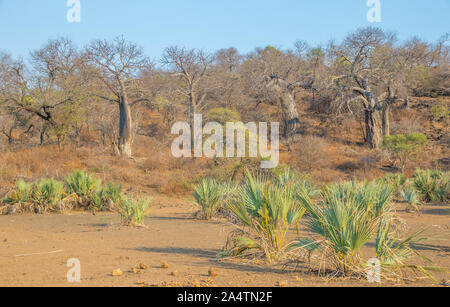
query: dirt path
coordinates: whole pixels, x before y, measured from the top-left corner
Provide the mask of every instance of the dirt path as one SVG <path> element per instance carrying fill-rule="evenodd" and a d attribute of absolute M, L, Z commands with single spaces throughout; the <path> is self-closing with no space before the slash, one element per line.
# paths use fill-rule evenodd
<path fill-rule="evenodd" d="M 139 229 L 119 227 L 119 220 L 115 214 L 35 215 L 0 216 L 0 286 L 71 286 L 66 279 L 68 258 L 78 258 L 81 263 L 82 283 L 75 286 L 115 286 L 168 285 L 180 286 L 193 285 L 230 286 L 273 286 L 277 285 L 300 286 L 370 286 L 365 281 L 351 280 L 335 280 L 331 281 L 302 272 L 285 271 L 278 267 L 270 267 L 239 261 L 217 262 L 215 256 L 221 249 L 232 227 L 224 221 L 205 222 L 190 219 L 193 209 L 188 206 L 177 208 L 155 208 L 147 221 L 149 229 Z M 428 227 L 427 236 L 445 236 L 449 239 L 450 223 L 449 215 L 431 207 L 425 209 L 425 214 L 419 216 L 403 213 L 399 214 L 408 221 L 409 231 Z M 434 265 L 450 267 L 450 241 L 428 241 L 426 246 L 421 247 L 423 253 L 434 260 Z M 428 280 L 420 280 L 408 285 L 438 285 L 449 278 L 448 274 L 438 273 L 439 283 Z M 142 262 L 149 268 L 137 274 L 130 272 L 133 267 L 137 267 Z M 217 277 L 209 278 L 208 271 L 211 266 L 219 272 Z M 119 277 L 111 276 L 112 271 L 119 268 L 125 273 Z M 164 260 L 171 266 L 167 269 L 160 268 Z M 179 271 L 177 277 L 170 274 L 175 270 Z"/>

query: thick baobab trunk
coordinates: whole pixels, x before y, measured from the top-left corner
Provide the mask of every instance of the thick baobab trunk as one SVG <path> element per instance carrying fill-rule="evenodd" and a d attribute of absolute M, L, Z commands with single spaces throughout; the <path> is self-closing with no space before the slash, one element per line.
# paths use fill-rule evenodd
<path fill-rule="evenodd" d="M 133 140 L 132 130 L 132 122 L 131 109 L 129 105 L 128 100 L 123 96 L 119 105 L 119 140 L 118 144 L 119 154 L 126 157 L 131 158 L 132 154 L 131 148 Z"/>
<path fill-rule="evenodd" d="M 284 125 L 284 129 L 283 136 L 286 138 L 294 136 L 297 130 L 299 120 L 297 108 L 293 95 L 289 93 L 283 93 L 280 97 L 280 103 L 282 108 Z"/>
<path fill-rule="evenodd" d="M 272 78 L 267 85 L 268 88 L 271 93 L 272 99 L 278 100 L 282 110 L 282 112 L 284 127 L 283 137 L 288 138 L 294 137 L 295 133 L 296 133 L 299 121 L 298 113 L 293 92 L 289 87 L 289 84 L 285 81 L 281 79 L 277 78 Z"/>
<path fill-rule="evenodd" d="M 372 109 L 365 110 L 365 115 L 366 137 L 366 142 L 372 149 L 376 149 L 380 147 L 382 143 L 383 134 L 382 111 L 376 108 Z"/>
<path fill-rule="evenodd" d="M 132 120 L 131 109 L 126 88 L 122 80 L 119 80 L 121 91 L 121 97 L 119 105 L 119 137 L 118 146 L 119 154 L 124 157 L 131 158 L 132 154 L 131 148 L 133 141 L 133 125 Z"/>

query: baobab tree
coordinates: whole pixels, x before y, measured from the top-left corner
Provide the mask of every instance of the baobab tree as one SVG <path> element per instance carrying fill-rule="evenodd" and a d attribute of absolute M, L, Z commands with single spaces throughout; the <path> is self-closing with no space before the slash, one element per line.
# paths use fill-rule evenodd
<path fill-rule="evenodd" d="M 334 56 L 334 75 L 331 79 L 342 93 L 342 97 L 336 102 L 350 106 L 353 102 L 359 103 L 364 112 L 365 134 L 365 141 L 370 148 L 379 148 L 385 135 L 389 135 L 390 131 L 389 124 L 389 115 L 392 104 L 397 100 L 398 76 L 397 62 L 398 54 L 393 45 L 395 39 L 378 28 L 367 27 L 349 35 L 340 46 L 331 46 L 331 51 Z"/>
<path fill-rule="evenodd" d="M 243 64 L 243 71 L 247 84 L 247 91 L 249 95 L 255 97 L 259 105 L 261 102 L 271 102 L 277 104 L 281 107 L 284 126 L 283 136 L 287 138 L 295 135 L 299 121 L 299 117 L 295 97 L 296 93 L 305 89 L 312 89 L 314 82 L 314 77 L 310 75 L 304 70 L 305 66 L 305 62 L 299 55 L 289 51 L 283 52 L 270 46 L 263 49 L 258 49 L 253 53 L 249 55 L 247 59 Z"/>
<path fill-rule="evenodd" d="M 97 40 L 92 42 L 86 49 L 85 55 L 92 67 L 92 72 L 100 82 L 97 91 L 94 96 L 109 102 L 117 106 L 119 110 L 119 138 L 117 146 L 114 150 L 119 154 L 128 158 L 132 157 L 133 129 L 132 107 L 138 103 L 143 102 L 151 103 L 149 96 L 142 86 L 142 82 L 139 78 L 139 74 L 142 70 L 151 69 L 151 62 L 148 57 L 144 56 L 143 49 L 137 45 L 127 41 L 122 37 L 118 37 L 111 42 L 104 40 Z M 109 94 L 98 94 L 98 91 L 102 92 L 106 92 Z"/>

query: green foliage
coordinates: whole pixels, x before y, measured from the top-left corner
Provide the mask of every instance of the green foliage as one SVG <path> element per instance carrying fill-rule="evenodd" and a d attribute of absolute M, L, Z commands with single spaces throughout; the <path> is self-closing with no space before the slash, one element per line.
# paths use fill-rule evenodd
<path fill-rule="evenodd" d="M 292 170 L 288 167 L 286 168 L 282 168 L 281 172 L 275 170 L 274 173 L 277 174 L 277 179 L 280 185 L 292 185 L 298 195 L 306 196 L 309 199 L 313 199 L 319 192 L 311 182 L 308 176 L 301 176 Z"/>
<path fill-rule="evenodd" d="M 194 186 L 194 190 L 195 204 L 201 207 L 202 212 L 204 219 L 209 220 L 215 217 L 219 210 L 222 206 L 225 200 L 225 197 L 231 193 L 232 193 L 232 184 L 223 184 L 216 180 L 207 178 L 201 181 L 198 185 Z"/>
<path fill-rule="evenodd" d="M 124 198 L 124 196 L 122 193 L 122 186 L 113 184 L 114 183 L 109 183 L 102 189 L 95 194 L 93 196 L 94 209 L 100 211 L 111 210 L 117 207 Z"/>
<path fill-rule="evenodd" d="M 121 220 L 122 225 L 129 226 L 142 226 L 144 225 L 143 221 L 147 213 L 147 209 L 151 199 L 147 198 L 132 199 L 130 198 L 124 197 L 119 205 L 118 210 Z"/>
<path fill-rule="evenodd" d="M 431 112 L 434 120 L 437 121 L 444 119 L 448 119 L 450 116 L 450 112 L 446 106 L 434 106 L 431 108 Z"/>
<path fill-rule="evenodd" d="M 277 180 L 272 180 L 268 177 L 261 174 L 253 175 L 247 171 L 243 184 L 237 191 L 235 195 L 228 203 L 228 207 L 233 213 L 241 225 L 241 229 L 238 236 L 233 239 L 231 248 L 223 252 L 218 256 L 239 256 L 244 254 L 250 250 L 258 250 L 263 252 L 269 262 L 275 260 L 282 259 L 287 251 L 289 245 L 289 241 L 287 235 L 292 228 L 296 227 L 306 210 L 301 206 L 300 197 L 307 198 L 306 192 L 303 196 L 296 188 L 295 183 L 282 184 Z M 283 178 L 291 178 L 291 174 L 285 174 Z"/>
<path fill-rule="evenodd" d="M 415 250 L 413 246 L 428 239 L 419 236 L 424 232 L 422 231 L 417 232 L 405 239 L 400 239 L 396 238 L 396 233 L 399 231 L 393 225 L 392 220 L 393 222 L 392 216 L 387 216 L 381 219 L 377 232 L 376 243 L 376 248 L 377 258 L 381 263 L 382 269 L 387 272 L 391 273 L 405 269 L 410 269 L 417 271 L 430 278 L 436 280 L 431 274 L 430 271 L 444 271 L 439 268 L 405 263 L 414 256 L 418 256 L 427 262 L 431 262 L 432 261 Z"/>
<path fill-rule="evenodd" d="M 396 135 L 386 136 L 383 139 L 383 148 L 389 151 L 393 154 L 400 164 L 401 170 L 404 171 L 406 164 L 413 156 L 419 152 L 427 145 L 428 141 L 426 135 L 422 133 L 411 133 L 406 135 L 400 134 Z"/>
<path fill-rule="evenodd" d="M 45 213 L 48 210 L 53 210 L 60 201 L 64 198 L 65 193 L 64 186 L 64 182 L 56 181 L 52 179 L 41 179 L 39 182 L 34 184 L 30 199 L 36 205 L 44 210 Z"/>
<path fill-rule="evenodd" d="M 319 240 L 304 239 L 299 241 L 292 246 L 293 248 L 300 247 L 311 251 L 320 248 L 330 255 L 337 269 L 344 274 L 350 272 L 358 262 L 360 249 L 373 237 L 380 218 L 390 211 L 391 205 L 392 188 L 374 182 L 369 184 L 352 182 L 333 184 L 324 189 L 322 193 L 322 199 L 319 206 L 305 198 L 303 203 L 310 217 L 307 225 L 310 232 L 320 236 Z"/>
<path fill-rule="evenodd" d="M 74 171 L 66 177 L 66 186 L 68 194 L 76 194 L 80 198 L 92 198 L 101 188 L 101 180 L 96 179 L 90 174 L 84 171 Z"/>
<path fill-rule="evenodd" d="M 34 206 L 34 211 L 45 212 L 55 210 L 58 204 L 62 201 L 65 196 L 64 183 L 50 179 L 41 179 L 40 181 L 31 183 L 26 183 L 22 180 L 17 181 L 16 186 L 6 197 L 3 202 L 10 205 L 14 205 L 18 204 L 21 206 L 30 205 Z"/>
<path fill-rule="evenodd" d="M 419 207 L 421 206 L 421 203 L 419 195 L 416 190 L 412 187 L 410 187 L 406 189 L 401 191 L 400 194 L 401 199 L 407 204 L 407 210 L 410 211 L 419 211 Z"/>
<path fill-rule="evenodd" d="M 3 202 L 11 205 L 20 204 L 24 204 L 28 202 L 29 202 L 33 188 L 33 184 L 31 183 L 29 184 L 22 180 L 17 180 L 15 189 L 10 192 L 6 197 Z"/>
<path fill-rule="evenodd" d="M 233 122 L 233 123 L 241 121 L 241 117 L 238 111 L 225 108 L 214 108 L 210 110 L 207 113 L 206 117 L 208 121 L 222 123 L 220 124 L 224 125 L 228 122 Z"/>
<path fill-rule="evenodd" d="M 428 202 L 439 203 L 444 202 L 449 199 L 450 189 L 450 177 L 448 172 L 443 172 L 436 170 L 421 170 L 417 170 L 413 180 L 415 186 L 417 190 L 420 194 L 423 201 Z"/>
<path fill-rule="evenodd" d="M 408 179 L 405 175 L 400 173 L 395 173 L 397 174 L 389 174 L 382 178 L 377 180 L 380 183 L 385 184 L 392 187 L 394 191 L 395 194 L 399 193 L 402 188 L 407 184 L 408 180 Z"/>

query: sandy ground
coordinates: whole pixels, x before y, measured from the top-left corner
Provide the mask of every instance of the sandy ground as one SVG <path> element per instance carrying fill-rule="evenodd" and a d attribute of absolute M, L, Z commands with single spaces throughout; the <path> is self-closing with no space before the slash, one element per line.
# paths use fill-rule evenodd
<path fill-rule="evenodd" d="M 191 217 L 195 209 L 185 202 L 181 201 L 168 207 L 161 203 L 152 209 L 150 216 L 146 219 L 147 229 L 120 227 L 118 217 L 113 214 L 31 215 L 0 216 L 0 286 L 134 286 L 147 285 L 170 286 L 278 286 L 374 286 L 363 280 L 331 280 L 311 274 L 303 270 L 293 271 L 282 267 L 250 263 L 246 260 L 217 262 L 216 255 L 222 248 L 232 227 L 224 220 L 211 222 L 194 220 Z M 407 234 L 425 228 L 425 236 L 434 238 L 418 249 L 433 260 L 433 266 L 450 267 L 450 216 L 444 207 L 424 207 L 422 215 L 408 214 L 399 207 L 399 216 L 407 220 Z M 445 286 L 449 281 L 449 273 L 435 273 L 438 282 L 428 279 L 419 279 L 413 282 L 402 283 L 382 282 L 381 286 Z M 75 257 L 81 261 L 81 284 L 71 284 L 67 282 L 67 260 Z M 149 267 L 137 273 L 131 272 L 132 268 L 137 267 L 142 263 Z M 219 275 L 213 279 L 208 276 L 208 271 L 213 266 Z M 115 277 L 110 274 L 119 267 L 123 272 L 123 276 Z M 363 256 L 372 257 L 372 252 L 369 248 L 363 251 Z M 169 264 L 168 270 L 160 267 L 164 260 Z M 175 270 L 179 272 L 177 276 L 170 275 Z"/>

